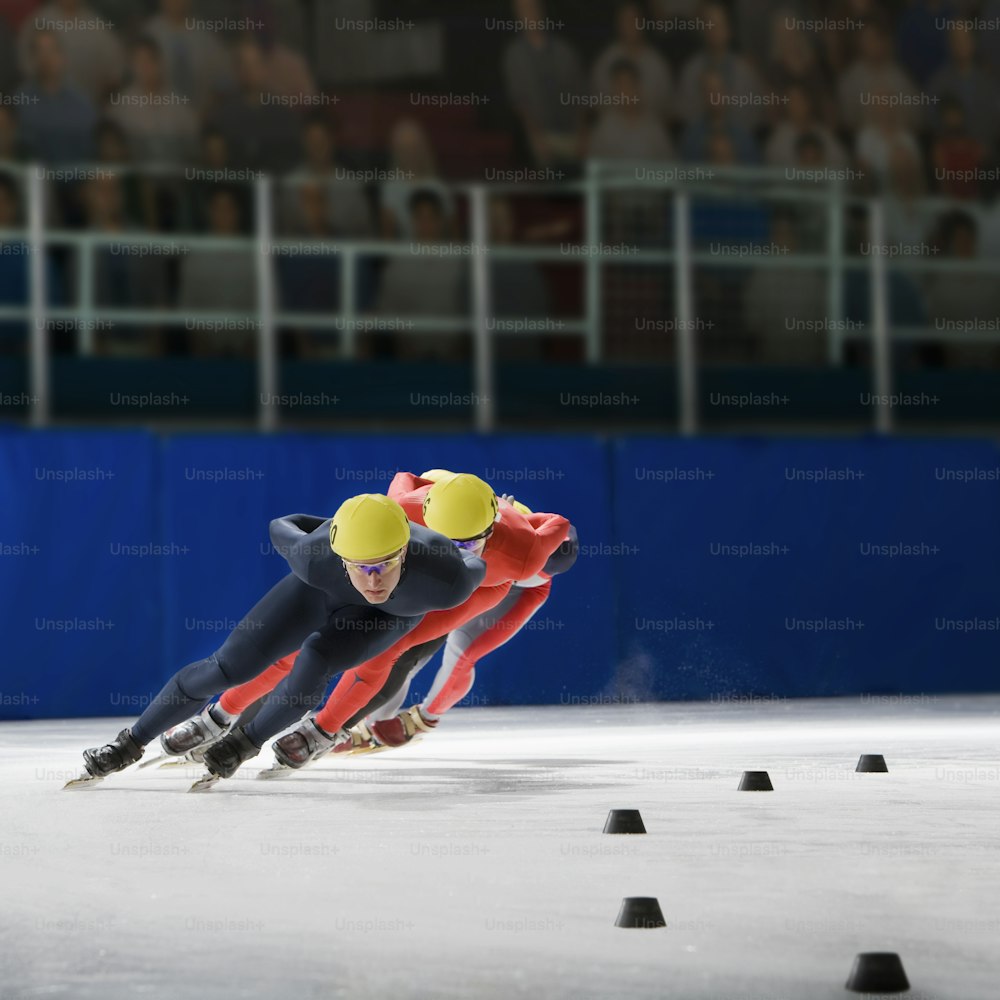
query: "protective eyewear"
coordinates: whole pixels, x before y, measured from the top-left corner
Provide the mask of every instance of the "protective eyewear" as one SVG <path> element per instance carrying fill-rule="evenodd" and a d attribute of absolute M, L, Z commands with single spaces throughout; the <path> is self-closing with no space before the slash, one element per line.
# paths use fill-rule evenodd
<path fill-rule="evenodd" d="M 370 563 L 356 562 L 348 560 L 342 560 L 346 568 L 355 569 L 367 575 L 383 575 L 396 567 L 402 560 L 402 552 L 395 556 L 376 563 Z"/>
<path fill-rule="evenodd" d="M 455 545 L 460 549 L 465 550 L 470 550 L 474 548 L 481 542 L 489 538 L 493 532 L 493 528 L 491 527 L 484 532 L 474 538 L 463 540 L 453 540 Z"/>

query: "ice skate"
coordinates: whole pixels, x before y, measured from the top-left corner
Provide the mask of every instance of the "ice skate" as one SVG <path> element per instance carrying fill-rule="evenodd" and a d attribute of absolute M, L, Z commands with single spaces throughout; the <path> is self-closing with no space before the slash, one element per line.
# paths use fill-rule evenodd
<path fill-rule="evenodd" d="M 130 730 L 124 729 L 118 735 L 114 741 L 101 747 L 88 749 L 83 752 L 86 773 L 66 783 L 65 789 L 84 787 L 95 784 L 110 774 L 123 770 L 140 759 L 144 749 L 132 738 Z"/>
<path fill-rule="evenodd" d="M 275 741 L 272 745 L 276 760 L 272 767 L 261 772 L 258 776 L 264 779 L 282 775 L 304 767 L 325 754 L 346 734 L 340 733 L 332 736 L 324 731 L 311 718 L 306 720 L 295 729 Z"/>

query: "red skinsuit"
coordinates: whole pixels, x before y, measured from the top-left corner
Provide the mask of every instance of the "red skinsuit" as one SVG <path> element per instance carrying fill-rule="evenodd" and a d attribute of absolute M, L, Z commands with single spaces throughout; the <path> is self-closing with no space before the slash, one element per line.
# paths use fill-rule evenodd
<path fill-rule="evenodd" d="M 551 554 L 566 538 L 570 523 L 559 515 L 540 513 L 522 515 L 503 500 L 499 501 L 500 517 L 482 555 L 488 569 L 482 585 L 464 604 L 452 609 L 428 613 L 419 625 L 383 654 L 345 673 L 315 720 L 329 734 L 338 730 L 379 692 L 394 662 L 404 650 L 448 633 L 458 626 L 490 609 L 506 596 L 512 582 L 527 579 L 539 573 Z M 279 684 L 293 667 L 296 652 L 278 661 L 256 678 L 225 693 L 220 700 L 221 708 L 235 716 Z M 402 506 L 409 520 L 423 525 L 422 502 L 433 483 L 408 473 L 397 473 L 387 493 Z"/>
<path fill-rule="evenodd" d="M 545 581 L 536 587 L 514 588 L 515 593 L 520 593 L 520 597 L 509 611 L 493 625 L 472 641 L 458 658 L 452 671 L 444 685 L 429 703 L 424 702 L 425 714 L 434 717 L 441 716 L 466 696 L 474 684 L 476 662 L 513 638 L 548 598 L 551 588 L 551 577 L 546 577 Z"/>

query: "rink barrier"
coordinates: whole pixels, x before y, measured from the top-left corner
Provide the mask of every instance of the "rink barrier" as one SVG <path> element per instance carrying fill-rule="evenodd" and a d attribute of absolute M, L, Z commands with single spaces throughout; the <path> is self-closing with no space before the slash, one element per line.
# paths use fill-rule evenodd
<path fill-rule="evenodd" d="M 0 673 L 0 719 L 138 715 L 177 668 L 211 653 L 284 569 L 266 534 L 270 518 L 290 512 L 329 513 L 348 494 L 385 490 L 395 470 L 443 467 L 472 471 L 536 509 L 565 512 L 577 526 L 582 549 L 574 569 L 553 584 L 552 597 L 516 638 L 483 661 L 465 705 L 609 706 L 692 699 L 749 710 L 789 698 L 853 694 L 862 706 L 925 705 L 945 691 L 993 691 L 1000 629 L 995 572 L 1000 553 L 1000 449 L 989 441 L 887 439 L 823 440 L 495 435 L 464 435 L 174 434 L 7 430 L 0 434 L 0 497 L 6 517 L 0 543 L 0 590 L 6 612 L 8 649 Z M 425 696 L 434 674 L 426 670 L 413 683 L 412 696 Z"/>

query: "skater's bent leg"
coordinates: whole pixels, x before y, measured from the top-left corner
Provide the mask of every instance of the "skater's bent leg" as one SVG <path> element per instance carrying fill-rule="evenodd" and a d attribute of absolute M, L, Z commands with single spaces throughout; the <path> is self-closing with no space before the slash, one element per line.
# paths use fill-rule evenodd
<path fill-rule="evenodd" d="M 444 635 L 414 647 L 404 652 L 394 666 L 389 678 L 381 690 L 363 710 L 345 724 L 345 728 L 350 729 L 365 717 L 369 717 L 372 722 L 390 719 L 396 716 L 404 703 L 413 679 L 445 643 L 448 636 Z"/>
<path fill-rule="evenodd" d="M 226 691 L 219 700 L 219 704 L 227 714 L 237 716 L 244 712 L 248 706 L 261 699 L 283 681 L 291 670 L 295 660 L 295 653 L 278 660 L 268 668 L 264 672 L 245 683 Z"/>
<path fill-rule="evenodd" d="M 241 621 L 218 650 L 207 658 L 187 665 L 171 678 L 131 728 L 133 738 L 143 746 L 161 733 L 185 720 L 197 712 L 207 700 L 229 688 L 252 679 L 277 660 L 295 650 L 305 638 L 327 619 L 327 610 L 322 593 L 289 574 L 271 589 Z"/>
<path fill-rule="evenodd" d="M 244 731 L 255 745 L 262 747 L 266 740 L 298 721 L 302 715 L 318 706 L 331 679 L 340 672 L 366 662 L 384 652 L 420 623 L 422 616 L 408 617 L 391 615 L 377 609 L 352 606 L 340 609 L 320 630 L 310 635 L 303 644 L 291 673 L 266 699 L 260 713 Z M 366 703 L 377 689 L 363 693 L 362 705 Z M 340 728 L 342 723 L 335 726 L 332 732 Z"/>
<path fill-rule="evenodd" d="M 442 659 L 442 663 L 436 674 L 430 690 L 421 705 L 421 711 L 426 718 L 437 718 L 444 712 L 440 710 L 441 695 L 446 689 L 450 692 L 454 690 L 456 681 L 456 671 L 463 677 L 462 684 L 467 679 L 468 667 L 466 651 L 475 639 L 476 633 L 467 628 L 454 631 L 449 635 Z M 466 693 L 471 686 L 470 680 Z M 435 713 L 434 708 L 440 709 Z"/>
<path fill-rule="evenodd" d="M 481 658 L 507 642 L 522 629 L 549 597 L 551 582 L 547 581 L 542 585 L 528 588 L 514 587 L 503 600 L 494 607 L 466 623 L 450 634 L 441 665 L 430 691 L 421 706 L 421 712 L 426 719 L 437 719 L 466 696 L 474 685 L 476 664 Z"/>

